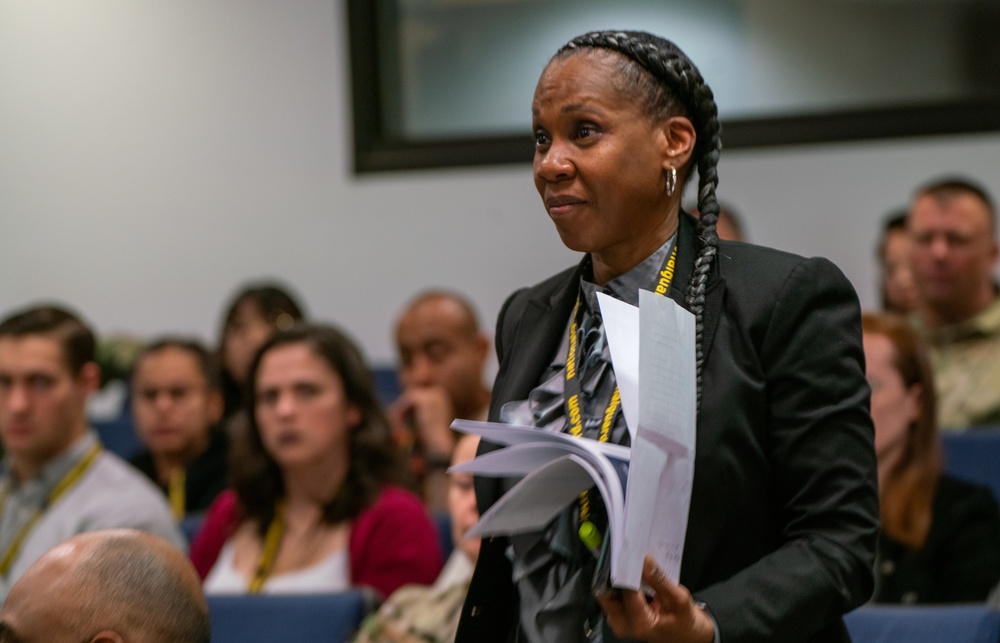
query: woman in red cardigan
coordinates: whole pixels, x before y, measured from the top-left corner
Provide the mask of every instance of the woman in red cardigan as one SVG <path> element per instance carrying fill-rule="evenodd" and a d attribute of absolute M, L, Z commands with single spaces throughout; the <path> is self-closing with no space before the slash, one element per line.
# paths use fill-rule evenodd
<path fill-rule="evenodd" d="M 301 326 L 277 334 L 261 349 L 251 368 L 249 396 L 250 426 L 233 457 L 233 490 L 222 495 L 214 504 L 192 546 L 191 558 L 205 582 L 206 593 L 277 593 L 339 591 L 362 584 L 387 595 L 405 583 L 432 583 L 442 564 L 435 531 L 418 498 L 398 486 L 402 471 L 365 362 L 356 346 L 338 330 L 325 326 Z"/>

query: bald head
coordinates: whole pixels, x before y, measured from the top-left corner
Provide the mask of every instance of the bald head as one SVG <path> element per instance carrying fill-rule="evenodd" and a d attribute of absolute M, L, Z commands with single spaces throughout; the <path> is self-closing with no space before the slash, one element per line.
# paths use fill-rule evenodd
<path fill-rule="evenodd" d="M 457 294 L 444 291 L 428 291 L 413 299 L 400 316 L 396 328 L 396 340 L 400 359 L 399 376 L 403 389 L 417 387 L 441 387 L 447 392 L 457 417 L 475 417 L 488 399 L 488 393 L 484 393 L 483 372 L 490 349 L 489 340 L 480 330 L 474 310 L 466 299 Z"/>
<path fill-rule="evenodd" d="M 441 316 L 449 316 L 463 332 L 471 336 L 479 333 L 479 322 L 475 311 L 471 303 L 463 296 L 454 292 L 443 290 L 429 290 L 421 293 L 411 300 L 400 316 L 399 324 L 402 324 L 407 317 L 417 316 L 430 313 Z"/>
<path fill-rule="evenodd" d="M 0 614 L 0 642 L 28 643 L 38 641 L 77 643 L 88 642 L 208 643 L 211 639 L 208 611 L 197 575 L 186 558 L 164 540 L 146 533 L 132 530 L 107 530 L 77 535 L 49 551 L 31 566 L 12 588 Z"/>

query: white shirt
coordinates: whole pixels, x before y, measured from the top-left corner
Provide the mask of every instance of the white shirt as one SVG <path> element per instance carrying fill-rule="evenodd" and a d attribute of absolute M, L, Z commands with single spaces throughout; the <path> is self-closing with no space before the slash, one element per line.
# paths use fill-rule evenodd
<path fill-rule="evenodd" d="M 345 548 L 333 553 L 316 564 L 305 569 L 269 576 L 264 583 L 261 593 L 268 594 L 297 594 L 336 592 L 345 591 L 350 588 L 350 579 L 348 553 Z M 221 552 L 217 561 L 204 581 L 203 588 L 206 594 L 246 594 L 250 580 L 236 570 L 233 565 L 233 550 L 231 542 L 227 541 Z"/>

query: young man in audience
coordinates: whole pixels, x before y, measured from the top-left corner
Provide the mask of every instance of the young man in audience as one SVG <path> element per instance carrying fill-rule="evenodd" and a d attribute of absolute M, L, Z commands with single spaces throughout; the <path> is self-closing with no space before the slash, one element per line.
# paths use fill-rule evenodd
<path fill-rule="evenodd" d="M 411 455 L 411 463 L 422 484 L 424 500 L 429 512 L 447 511 L 448 480 L 445 470 L 450 462 L 456 438 L 450 426 L 455 418 L 486 420 L 491 391 L 483 385 L 483 373 L 490 350 L 490 340 L 480 330 L 474 310 L 469 302 L 457 294 L 440 291 L 430 291 L 417 296 L 400 315 L 396 328 L 396 342 L 400 360 L 398 372 L 403 391 L 400 397 L 389 409 L 389 419 L 397 439 Z"/>
<path fill-rule="evenodd" d="M 963 430 L 972 426 L 1000 424 L 1000 302 L 994 281 L 998 252 L 995 208 L 989 196 L 981 187 L 962 179 L 947 179 L 930 183 L 917 191 L 909 209 L 907 227 L 912 241 L 911 264 L 919 296 L 916 317 L 920 329 L 930 345 L 932 362 L 939 396 L 939 424 L 945 430 Z"/>
<path fill-rule="evenodd" d="M 173 515 L 178 520 L 187 515 L 205 511 L 214 499 L 227 485 L 227 434 L 218 426 L 224 407 L 216 366 L 210 353 L 200 342 L 175 338 L 165 338 L 150 344 L 136 358 L 132 376 L 132 407 L 136 429 L 147 450 L 132 458 L 132 464 L 154 481 L 167 494 Z"/>
<path fill-rule="evenodd" d="M 120 643 L 128 642 L 159 643 L 210 643 L 211 633 L 208 609 L 197 574 L 183 555 L 162 539 L 134 530 L 105 530 L 75 536 L 46 553 L 28 569 L 11 590 L 0 614 L 0 643 L 38 641 L 50 643 Z"/>
<path fill-rule="evenodd" d="M 0 601 L 18 578 L 41 554 L 75 534 L 103 528 L 130 527 L 158 534 L 180 549 L 185 546 L 161 494 L 148 480 L 117 457 L 102 450 L 95 433 L 88 428 L 85 412 L 86 399 L 98 386 L 100 373 L 94 358 L 95 341 L 92 332 L 74 315 L 57 307 L 38 307 L 19 312 L 0 322 L 0 435 L 6 454 L 0 485 Z"/>

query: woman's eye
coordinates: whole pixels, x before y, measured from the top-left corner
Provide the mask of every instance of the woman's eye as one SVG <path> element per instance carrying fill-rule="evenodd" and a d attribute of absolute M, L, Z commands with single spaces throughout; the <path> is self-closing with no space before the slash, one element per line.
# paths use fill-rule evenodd
<path fill-rule="evenodd" d="M 315 397 L 319 391 L 318 387 L 312 384 L 300 384 L 296 386 L 296 392 L 300 398 L 307 399 Z"/>
<path fill-rule="evenodd" d="M 543 131 L 535 130 L 535 143 L 536 147 L 543 147 L 549 144 L 549 138 L 547 134 Z"/>
<path fill-rule="evenodd" d="M 587 123 L 578 126 L 576 132 L 576 138 L 588 138 L 592 136 L 597 133 L 597 129 L 594 125 Z"/>

